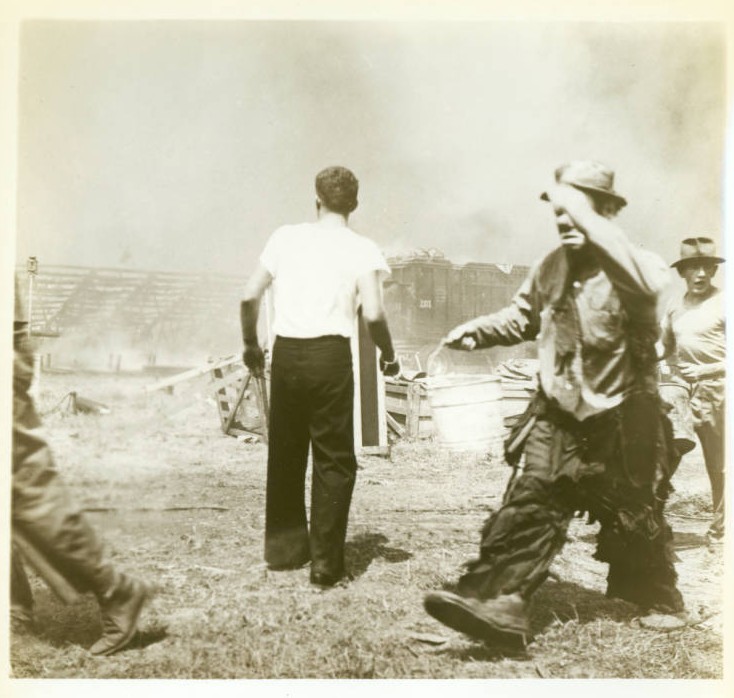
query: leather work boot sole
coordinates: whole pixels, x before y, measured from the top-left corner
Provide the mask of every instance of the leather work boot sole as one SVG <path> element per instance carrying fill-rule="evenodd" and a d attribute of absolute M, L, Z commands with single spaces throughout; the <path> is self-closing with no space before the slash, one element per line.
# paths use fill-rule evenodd
<path fill-rule="evenodd" d="M 669 632 L 697 625 L 703 621 L 698 614 L 687 611 L 682 611 L 675 613 L 663 613 L 651 612 L 639 619 L 640 626 L 646 629 L 661 632 Z"/>
<path fill-rule="evenodd" d="M 460 596 L 450 592 L 440 591 L 427 594 L 424 599 L 425 610 L 434 618 L 449 627 L 476 639 L 482 640 L 490 644 L 516 650 L 524 650 L 526 641 L 529 636 L 529 630 L 523 602 L 518 598 L 502 597 L 485 601 Z"/>
<path fill-rule="evenodd" d="M 153 595 L 153 588 L 138 580 L 131 580 L 128 588 L 115 593 L 111 599 L 100 605 L 103 632 L 101 637 L 89 648 L 90 653 L 96 656 L 107 656 L 119 651 L 131 643 L 136 634 L 138 621 L 142 610 L 145 604 Z"/>

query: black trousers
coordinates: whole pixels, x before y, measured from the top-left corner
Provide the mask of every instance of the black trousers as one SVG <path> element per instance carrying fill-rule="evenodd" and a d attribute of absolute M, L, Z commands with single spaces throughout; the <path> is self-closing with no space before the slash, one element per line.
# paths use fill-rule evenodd
<path fill-rule="evenodd" d="M 344 550 L 349 510 L 357 469 L 353 431 L 353 410 L 354 388 L 350 340 L 339 335 L 304 339 L 279 337 L 274 343 L 271 378 L 270 422 L 266 502 L 265 559 L 272 568 L 297 567 L 311 560 L 311 571 L 338 577 L 344 573 Z M 309 445 L 312 450 L 313 469 L 311 495 L 310 528 L 307 519 L 305 504 L 305 482 Z"/>

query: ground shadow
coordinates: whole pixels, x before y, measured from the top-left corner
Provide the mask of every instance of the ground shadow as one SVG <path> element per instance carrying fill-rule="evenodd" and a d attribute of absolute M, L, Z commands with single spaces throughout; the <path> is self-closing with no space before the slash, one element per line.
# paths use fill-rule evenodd
<path fill-rule="evenodd" d="M 673 544 L 676 549 L 686 549 L 700 547 L 705 547 L 707 543 L 705 535 L 699 533 L 673 530 Z M 591 544 L 595 544 L 597 540 L 597 532 L 590 532 L 577 536 L 578 541 Z"/>
<path fill-rule="evenodd" d="M 102 632 L 98 605 L 95 598 L 90 594 L 83 595 L 73 604 L 65 605 L 58 601 L 50 591 L 42 589 L 34 592 L 34 634 L 41 640 L 55 647 L 64 647 L 70 644 L 88 648 L 97 640 Z M 162 626 L 148 628 L 137 633 L 129 648 L 143 648 L 167 638 L 167 629 Z"/>
<path fill-rule="evenodd" d="M 531 659 L 531 656 L 527 649 L 521 648 L 516 649 L 495 647 L 485 644 L 479 644 L 471 646 L 458 648 L 454 647 L 449 647 L 439 653 L 462 661 L 477 662 L 498 662 L 507 659 L 511 659 L 515 661 L 527 661 Z"/>
<path fill-rule="evenodd" d="M 601 592 L 589 589 L 575 583 L 547 581 L 535 594 L 532 607 L 531 627 L 534 634 L 541 633 L 551 622 L 558 621 L 563 623 L 574 620 L 582 625 L 601 618 L 617 622 L 628 622 L 639 614 L 638 607 L 626 601 L 608 598 Z"/>
<path fill-rule="evenodd" d="M 363 574 L 374 559 L 381 558 L 391 563 L 403 562 L 411 558 L 412 554 L 403 549 L 387 547 L 388 538 L 384 534 L 374 533 L 359 534 L 345 544 L 345 559 L 347 568 L 352 576 L 356 578 Z"/>
<path fill-rule="evenodd" d="M 143 649 L 151 645 L 162 641 L 169 636 L 167 627 L 161 625 L 161 626 L 150 627 L 143 630 L 138 631 L 134 639 L 126 649 Z"/>

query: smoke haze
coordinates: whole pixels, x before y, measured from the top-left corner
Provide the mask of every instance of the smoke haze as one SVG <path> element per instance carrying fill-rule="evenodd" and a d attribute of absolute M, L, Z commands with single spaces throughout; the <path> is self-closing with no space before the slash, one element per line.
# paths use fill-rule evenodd
<path fill-rule="evenodd" d="M 21 38 L 18 231 L 18 259 L 35 254 L 42 263 L 249 274 L 269 233 L 278 225 L 314 217 L 313 176 L 324 166 L 343 163 L 361 179 L 360 205 L 353 217 L 353 227 L 376 240 L 388 254 L 436 246 L 451 260 L 529 264 L 556 243 L 552 217 L 537 195 L 551 180 L 554 167 L 570 159 L 595 158 L 617 170 L 617 188 L 631 202 L 619 220 L 633 238 L 672 262 L 681 237 L 721 231 L 721 188 L 725 114 L 724 77 L 725 37 L 722 25 L 697 23 L 603 24 L 463 22 L 32 22 L 25 23 Z"/>

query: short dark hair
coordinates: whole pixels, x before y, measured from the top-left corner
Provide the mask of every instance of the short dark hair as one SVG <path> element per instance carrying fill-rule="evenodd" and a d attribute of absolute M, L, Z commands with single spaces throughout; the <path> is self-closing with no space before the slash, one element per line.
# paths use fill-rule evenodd
<path fill-rule="evenodd" d="M 359 185 L 358 180 L 352 172 L 344 167 L 336 166 L 326 168 L 317 174 L 315 181 L 316 191 L 322 203 L 330 210 L 346 216 L 356 209 L 358 204 L 357 196 Z"/>

